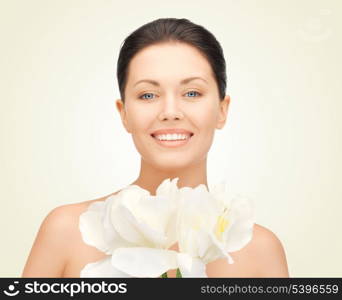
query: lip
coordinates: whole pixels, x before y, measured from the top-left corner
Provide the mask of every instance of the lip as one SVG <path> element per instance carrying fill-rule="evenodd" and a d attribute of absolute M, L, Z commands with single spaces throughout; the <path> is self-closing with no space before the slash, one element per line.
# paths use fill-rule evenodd
<path fill-rule="evenodd" d="M 155 131 L 151 133 L 151 136 L 154 137 L 157 135 L 166 134 L 185 134 L 190 135 L 190 137 L 194 135 L 195 134 L 190 131 L 182 128 L 171 128 L 167 129 L 160 129 Z"/>

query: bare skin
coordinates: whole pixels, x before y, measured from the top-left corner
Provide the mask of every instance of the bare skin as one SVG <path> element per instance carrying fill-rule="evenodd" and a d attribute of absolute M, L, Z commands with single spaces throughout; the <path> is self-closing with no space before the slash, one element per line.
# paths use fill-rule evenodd
<path fill-rule="evenodd" d="M 220 100 L 216 82 L 209 62 L 196 48 L 180 43 L 165 43 L 147 47 L 135 55 L 129 65 L 128 79 L 125 94 L 125 102 L 119 99 L 115 103 L 125 129 L 132 137 L 135 145 L 141 156 L 140 174 L 133 183 L 155 195 L 156 189 L 164 179 L 179 177 L 178 187 L 195 187 L 201 184 L 207 185 L 207 155 L 213 141 L 215 131 L 223 128 L 226 122 L 230 98 L 229 94 Z M 79 215 L 85 211 L 91 202 L 102 201 L 107 197 L 98 199 L 61 206 L 51 211 L 42 224 L 23 272 L 23 277 L 79 277 L 81 269 L 87 264 L 104 258 L 105 254 L 83 242 L 78 226 Z M 207 276 L 212 277 L 289 277 L 285 253 L 280 241 L 271 231 L 259 225 L 255 225 L 253 239 L 242 249 L 231 254 L 236 263 L 229 265 L 223 258 L 207 264 Z M 151 135 L 156 129 L 185 128 L 193 134 L 187 146 L 175 148 L 162 148 Z M 175 277 L 175 269 L 168 272 L 169 277 Z M 170 248 L 177 251 L 177 243 Z"/>
<path fill-rule="evenodd" d="M 107 255 L 95 248 L 84 243 L 79 230 L 78 223 L 80 214 L 85 211 L 90 204 L 96 201 L 104 201 L 109 195 L 102 198 L 83 202 L 60 206 L 50 212 L 43 222 L 32 248 L 21 277 L 59 277 L 76 278 L 80 277 L 80 272 L 86 264 L 100 260 Z M 228 264 L 225 259 L 219 259 L 207 264 L 207 273 L 208 277 L 289 277 L 285 253 L 280 241 L 271 231 L 262 226 L 255 224 L 252 239 L 244 248 L 238 251 L 230 253 L 234 260 L 234 264 Z M 168 270 L 168 278 L 176 277 L 176 270 Z M 176 243 L 170 249 L 175 250 L 179 250 Z"/>

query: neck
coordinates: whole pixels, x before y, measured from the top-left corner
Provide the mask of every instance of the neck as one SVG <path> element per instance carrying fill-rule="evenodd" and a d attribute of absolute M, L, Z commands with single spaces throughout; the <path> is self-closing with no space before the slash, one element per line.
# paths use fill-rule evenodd
<path fill-rule="evenodd" d="M 162 181 L 168 178 L 172 179 L 178 177 L 179 179 L 177 184 L 178 188 L 186 186 L 193 188 L 200 184 L 204 184 L 208 190 L 207 178 L 206 157 L 205 159 L 196 164 L 189 166 L 183 169 L 169 170 L 163 170 L 159 169 L 152 165 L 142 159 L 141 164 L 140 173 L 137 179 L 131 185 L 137 185 L 146 190 L 150 192 L 150 194 L 155 196 L 157 187 L 162 183 Z"/>

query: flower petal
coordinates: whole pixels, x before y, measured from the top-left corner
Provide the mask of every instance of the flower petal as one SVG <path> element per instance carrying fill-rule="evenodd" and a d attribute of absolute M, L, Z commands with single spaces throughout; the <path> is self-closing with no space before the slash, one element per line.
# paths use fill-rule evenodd
<path fill-rule="evenodd" d="M 172 250 L 157 249 L 153 248 L 137 247 L 132 247 L 130 248 L 120 248 L 115 250 L 112 255 L 112 265 L 123 272 L 128 274 L 134 277 L 158 277 L 165 272 L 171 269 L 174 269 L 178 267 L 177 256 L 177 252 Z"/>
<path fill-rule="evenodd" d="M 165 196 L 173 198 L 177 195 L 178 191 L 178 188 L 177 183 L 179 180 L 179 178 L 175 178 L 170 181 L 170 179 L 166 179 L 157 187 L 156 191 L 156 195 L 159 196 Z"/>
<path fill-rule="evenodd" d="M 206 232 L 202 231 L 198 239 L 198 249 L 199 257 L 206 264 L 220 258 L 228 257 L 228 254 L 224 247 L 224 244 L 218 241 L 215 235 L 211 232 Z"/>
<path fill-rule="evenodd" d="M 111 256 L 107 256 L 107 257 L 99 261 L 87 264 L 81 271 L 80 273 L 80 277 L 121 277 L 119 278 L 132 277 L 127 274 L 115 268 L 111 263 Z"/>
<path fill-rule="evenodd" d="M 170 197 L 166 196 L 143 196 L 134 208 L 130 210 L 137 219 L 139 221 L 145 223 L 151 227 L 151 228 L 160 229 L 160 231 L 164 231 L 171 215 L 175 212 L 177 207 Z"/>
<path fill-rule="evenodd" d="M 206 278 L 207 277 L 206 270 L 206 266 L 200 259 L 196 258 L 191 258 L 191 256 L 187 257 L 183 253 L 182 258 L 179 254 L 178 259 L 179 268 L 182 276 L 183 277 L 190 277 L 194 278 L 194 277 L 198 278 L 198 277 L 202 278 Z M 190 269 L 189 267 L 190 263 L 189 262 L 190 259 L 192 259 L 191 265 Z"/>
<path fill-rule="evenodd" d="M 223 234 L 223 238 L 225 246 L 226 251 L 233 252 L 239 250 L 249 243 L 252 238 L 254 222 L 253 204 L 251 200 L 242 196 L 238 196 L 232 200 L 230 210 L 228 214 L 228 218 L 231 222 L 231 224 Z"/>
<path fill-rule="evenodd" d="M 187 253 L 181 253 L 181 252 L 177 254 L 177 259 L 179 267 L 183 269 L 185 273 L 186 272 L 190 272 L 192 267 L 192 265 L 193 257 Z"/>
<path fill-rule="evenodd" d="M 233 264 L 234 262 L 234 261 L 230 254 L 228 252 L 227 254 L 227 260 L 228 264 Z"/>
<path fill-rule="evenodd" d="M 227 258 L 227 262 L 232 265 L 234 262 L 233 258 L 230 255 L 226 249 L 224 244 L 220 241 L 217 238 L 213 233 L 210 233 L 211 240 L 212 242 L 210 247 L 207 252 L 205 257 L 203 259 L 204 262 L 207 263 L 219 258 Z"/>
<path fill-rule="evenodd" d="M 144 246 L 153 247 L 166 248 L 168 239 L 164 232 L 156 230 L 158 227 L 156 229 L 149 227 L 145 222 L 139 222 L 131 212 L 124 205 L 120 205 L 115 212 L 112 213 L 113 224 L 115 228 L 120 235 L 130 242 L 133 246 Z"/>
<path fill-rule="evenodd" d="M 231 199 L 234 197 L 234 193 L 231 190 L 227 182 L 225 181 L 221 181 L 221 182 L 217 184 L 210 188 L 210 192 L 214 197 L 218 201 L 225 207 L 229 208 Z"/>
<path fill-rule="evenodd" d="M 174 221 L 177 213 L 177 206 L 171 198 L 166 196 L 145 196 L 140 199 L 134 210 L 130 210 L 134 216 L 136 222 L 136 226 L 143 231 L 144 236 L 153 243 L 156 248 L 167 248 L 176 242 L 177 238 L 174 230 L 172 230 L 176 225 Z"/>
<path fill-rule="evenodd" d="M 108 248 L 107 254 L 111 254 L 114 249 L 121 247 L 127 247 L 132 246 L 132 243 L 131 243 L 120 236 L 120 235 L 115 229 L 111 221 L 111 212 L 113 209 L 113 207 L 116 207 L 120 198 L 116 195 L 113 195 L 105 200 L 105 203 L 104 214 L 102 217 L 102 222 L 104 230 L 104 240 L 108 246 L 109 250 Z"/>
<path fill-rule="evenodd" d="M 102 216 L 104 215 L 105 207 L 105 203 L 102 201 L 98 201 L 89 205 L 87 210 L 80 215 L 79 220 L 79 228 L 84 242 L 89 245 L 95 247 L 101 251 L 109 255 L 109 246 L 105 240 L 104 235 L 104 230 L 102 222 Z"/>

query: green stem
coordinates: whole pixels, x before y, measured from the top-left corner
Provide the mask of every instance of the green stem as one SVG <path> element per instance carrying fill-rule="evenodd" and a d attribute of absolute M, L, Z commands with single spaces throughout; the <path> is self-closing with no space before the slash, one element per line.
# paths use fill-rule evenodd
<path fill-rule="evenodd" d="M 176 277 L 178 278 L 182 278 L 181 272 L 180 271 L 178 267 L 177 270 Z"/>
<path fill-rule="evenodd" d="M 180 271 L 178 267 L 176 273 L 176 278 L 182 278 L 181 272 Z M 167 272 L 163 273 L 160 277 L 161 278 L 168 278 Z"/>

